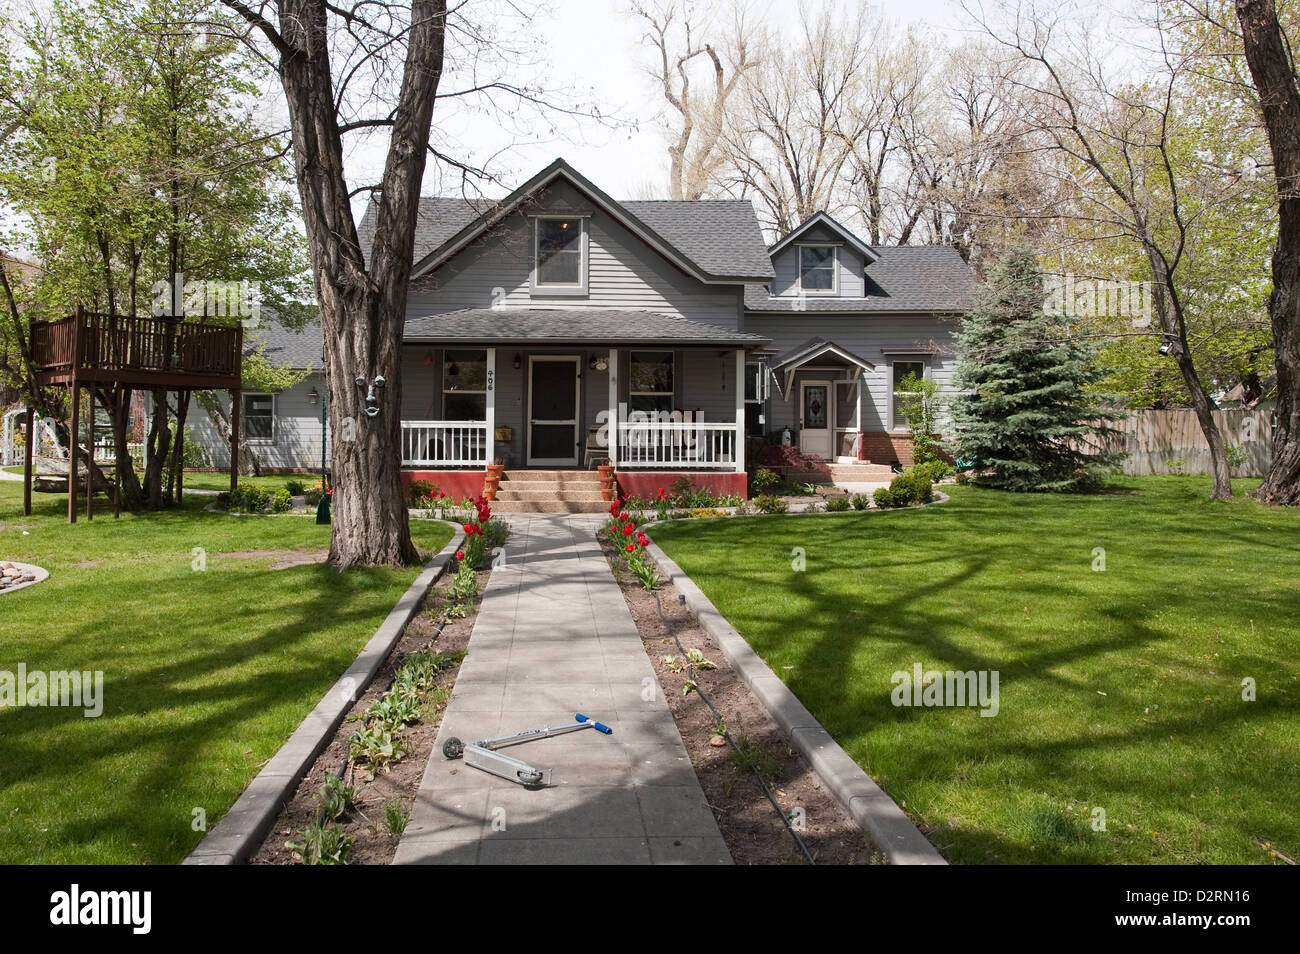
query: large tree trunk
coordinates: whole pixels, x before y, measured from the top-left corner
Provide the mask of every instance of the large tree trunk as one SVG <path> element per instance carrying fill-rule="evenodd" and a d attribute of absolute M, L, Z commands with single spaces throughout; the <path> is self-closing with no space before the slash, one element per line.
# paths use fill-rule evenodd
<path fill-rule="evenodd" d="M 445 0 L 413 0 L 406 62 L 378 204 L 377 226 L 368 275 L 351 211 L 331 78 L 326 7 L 315 0 L 281 0 L 279 7 L 282 36 L 280 75 L 289 107 L 297 177 L 323 329 L 331 431 L 335 436 L 331 469 L 334 484 L 330 562 L 341 570 L 352 565 L 404 565 L 419 559 L 411 540 L 400 469 L 400 346 L 405 317 L 408 278 L 413 264 L 415 224 L 435 96 L 442 69 L 446 10 Z"/>
<path fill-rule="evenodd" d="M 1279 208 L 1278 236 L 1272 259 L 1273 288 L 1269 301 L 1278 389 L 1271 467 L 1258 493 L 1261 499 L 1272 504 L 1300 505 L 1300 94 L 1282 36 L 1273 0 L 1236 0 L 1236 12 L 1242 27 L 1245 54 L 1259 97 L 1274 162 Z"/>

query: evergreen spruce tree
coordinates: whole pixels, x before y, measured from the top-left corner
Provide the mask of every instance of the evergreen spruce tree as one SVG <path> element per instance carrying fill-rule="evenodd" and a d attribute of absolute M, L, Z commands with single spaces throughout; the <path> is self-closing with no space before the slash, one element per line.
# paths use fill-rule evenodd
<path fill-rule="evenodd" d="M 1099 397 L 1087 389 L 1107 374 L 1095 361 L 1095 348 L 1071 334 L 1063 318 L 1045 313 L 1043 273 L 1031 249 L 1018 245 L 1008 250 L 980 293 L 975 310 L 965 319 L 957 340 L 959 356 L 956 384 L 970 393 L 959 396 L 953 404 L 957 459 L 974 462 L 976 484 L 1019 492 L 1080 492 L 1098 489 L 1108 471 L 1113 470 L 1119 455 L 1098 451 L 1106 435 L 1114 432 L 1107 422 L 1123 418 L 1123 413 L 1101 406 Z"/>

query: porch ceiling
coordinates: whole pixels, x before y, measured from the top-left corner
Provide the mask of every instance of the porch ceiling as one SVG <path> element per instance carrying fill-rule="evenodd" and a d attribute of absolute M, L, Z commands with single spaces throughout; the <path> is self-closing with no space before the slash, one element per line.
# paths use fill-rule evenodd
<path fill-rule="evenodd" d="M 716 346 L 752 350 L 768 346 L 771 340 L 761 336 L 694 321 L 674 314 L 644 310 L 585 308 L 487 309 L 466 309 L 416 318 L 407 318 L 403 342 L 427 344 L 440 343 L 461 345 L 556 344 L 604 347 L 626 345 Z"/>

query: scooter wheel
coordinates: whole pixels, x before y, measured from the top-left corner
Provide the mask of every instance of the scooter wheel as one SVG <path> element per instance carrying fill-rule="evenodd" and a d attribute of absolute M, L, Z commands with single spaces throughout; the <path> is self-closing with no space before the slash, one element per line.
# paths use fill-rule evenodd
<path fill-rule="evenodd" d="M 454 760 L 460 758 L 463 754 L 464 748 L 464 744 L 459 738 L 453 737 L 445 740 L 442 750 L 445 758 Z"/>
<path fill-rule="evenodd" d="M 522 784 L 526 786 L 536 786 L 541 784 L 544 778 L 543 772 L 524 772 L 522 771 L 517 773 L 519 779 Z"/>

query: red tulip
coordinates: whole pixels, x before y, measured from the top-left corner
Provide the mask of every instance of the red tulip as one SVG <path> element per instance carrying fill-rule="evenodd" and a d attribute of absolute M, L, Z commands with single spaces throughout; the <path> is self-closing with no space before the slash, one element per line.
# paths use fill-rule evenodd
<path fill-rule="evenodd" d="M 635 527 L 633 524 L 629 523 L 623 526 L 622 531 L 624 535 L 631 535 L 635 531 Z"/>
<path fill-rule="evenodd" d="M 636 547 L 632 544 L 628 544 L 625 548 L 626 552 L 631 553 L 635 551 Z"/>
<path fill-rule="evenodd" d="M 457 560 L 463 560 L 465 555 L 463 551 L 458 550 L 455 555 Z"/>

